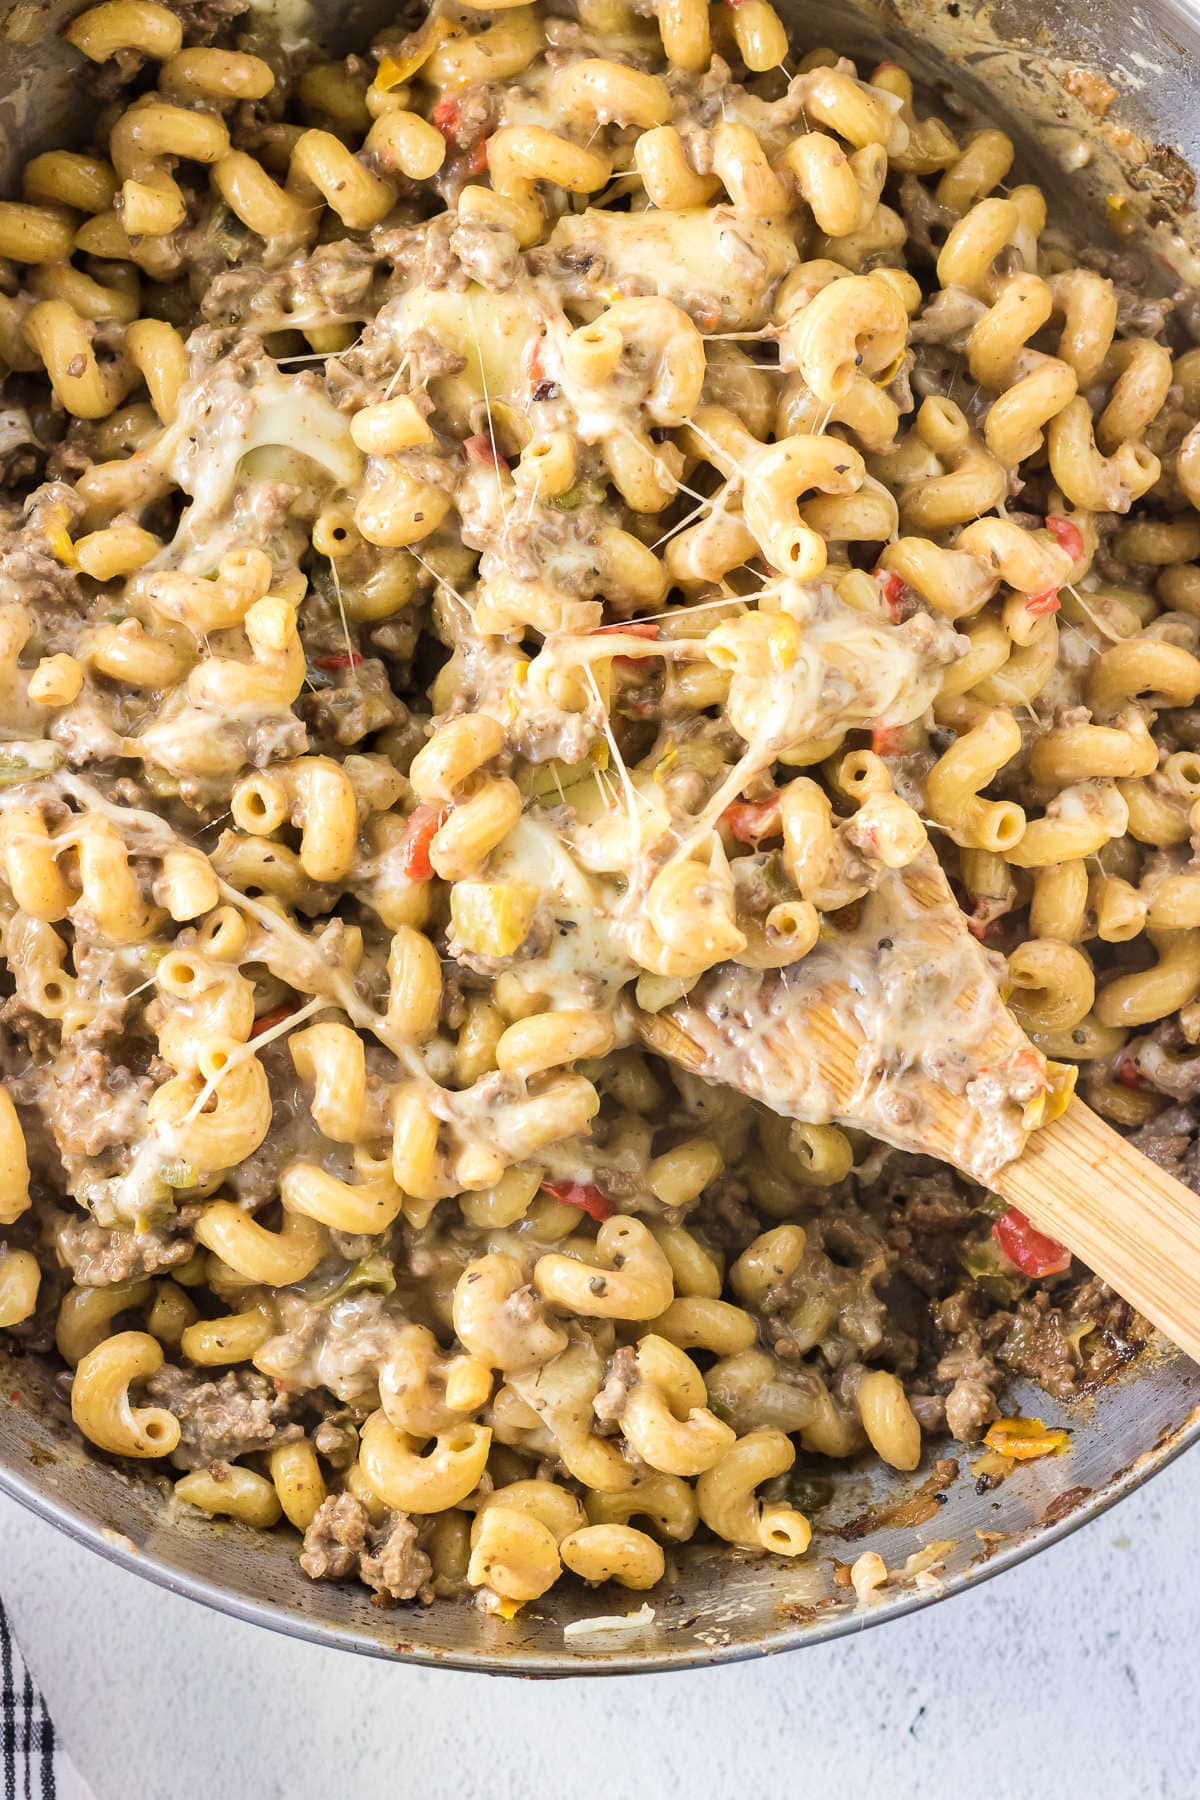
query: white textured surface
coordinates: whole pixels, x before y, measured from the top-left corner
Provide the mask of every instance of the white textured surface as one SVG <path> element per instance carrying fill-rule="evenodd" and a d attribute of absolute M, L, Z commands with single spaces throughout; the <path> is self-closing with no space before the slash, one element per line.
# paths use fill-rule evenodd
<path fill-rule="evenodd" d="M 98 1800 L 306 1800 L 351 1794 L 360 1800 L 677 1800 L 721 1800 L 740 1794 L 790 1800 L 935 1800 L 946 1793 L 1000 1800 L 1198 1800 L 1200 1779 L 1194 1693 L 1200 1598 L 1192 1486 L 1200 1460 L 1194 1451 L 1112 1513 L 1041 1557 L 961 1598 L 863 1636 L 766 1662 L 673 1676 L 538 1683 L 377 1664 L 293 1642 L 211 1614 L 102 1563 L 0 1498 L 0 1583 L 55 1719 Z"/>

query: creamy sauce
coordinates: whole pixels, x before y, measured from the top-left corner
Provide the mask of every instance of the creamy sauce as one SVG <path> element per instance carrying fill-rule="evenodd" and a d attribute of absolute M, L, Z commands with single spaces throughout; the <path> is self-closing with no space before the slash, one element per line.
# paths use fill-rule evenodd
<path fill-rule="evenodd" d="M 661 294 L 688 310 L 695 311 L 706 328 L 715 331 L 749 330 L 764 324 L 775 288 L 798 260 L 794 239 L 785 226 L 739 214 L 731 207 L 718 205 L 710 208 L 630 214 L 589 211 L 560 219 L 551 235 L 548 249 L 562 260 L 591 258 L 591 264 L 579 279 L 580 290 L 595 293 L 614 289 L 621 295 Z"/>

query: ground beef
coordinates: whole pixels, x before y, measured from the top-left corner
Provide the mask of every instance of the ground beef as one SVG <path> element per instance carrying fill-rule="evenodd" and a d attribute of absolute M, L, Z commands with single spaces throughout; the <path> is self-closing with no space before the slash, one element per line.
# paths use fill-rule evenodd
<path fill-rule="evenodd" d="M 955 1383 L 944 1403 L 944 1415 L 946 1426 L 952 1436 L 959 1441 L 972 1442 L 980 1437 L 986 1424 L 996 1415 L 994 1395 L 988 1382 L 980 1378 L 962 1375 Z"/>
<path fill-rule="evenodd" d="M 302 722 L 289 713 L 257 719 L 245 733 L 245 755 L 248 765 L 257 768 L 263 768 L 276 761 L 290 760 L 305 753 L 309 748 L 307 732 Z"/>
<path fill-rule="evenodd" d="M 367 637 L 372 648 L 390 662 L 393 689 L 406 685 L 414 653 L 420 639 L 419 622 L 410 614 L 404 614 L 370 628 Z M 395 731 L 400 726 L 407 727 L 413 715 L 405 704 L 403 717 L 397 716 L 391 729 Z"/>
<path fill-rule="evenodd" d="M 0 1004 L 0 1065 L 11 1080 L 21 1066 L 27 1067 L 30 1058 L 34 1065 L 45 1065 L 56 1054 L 60 1039 L 59 1030 L 53 1021 L 48 1020 L 15 995 Z"/>
<path fill-rule="evenodd" d="M 182 1436 L 171 1460 L 181 1469 L 203 1467 L 213 1461 L 228 1461 L 294 1440 L 301 1435 L 301 1428 L 290 1421 L 290 1399 L 257 1371 L 239 1368 L 212 1380 L 200 1372 L 166 1365 L 146 1382 L 146 1392 L 155 1402 L 169 1409 L 179 1421 Z"/>
<path fill-rule="evenodd" d="M 248 262 L 214 276 L 205 289 L 201 311 L 205 320 L 214 325 L 233 325 L 266 332 L 313 323 L 362 322 L 372 315 L 376 302 L 371 293 L 379 259 L 366 245 L 347 239 L 317 247 L 311 254 L 300 255 L 276 269 L 269 271 Z"/>
<path fill-rule="evenodd" d="M 971 331 L 988 310 L 982 303 L 958 287 L 939 291 L 921 310 L 910 329 L 910 342 L 917 345 L 933 345 L 946 346 L 957 354 L 964 352 L 967 339 Z"/>
<path fill-rule="evenodd" d="M 140 51 L 123 48 L 118 50 L 101 65 L 97 66 L 89 72 L 88 97 L 94 104 L 106 104 L 119 98 L 136 79 L 145 65 L 146 59 Z"/>
<path fill-rule="evenodd" d="M 171 0 L 172 9 L 180 18 L 183 25 L 185 42 L 190 45 L 208 45 L 218 40 L 227 41 L 231 26 L 250 9 L 250 0 Z"/>
<path fill-rule="evenodd" d="M 705 1208 L 703 1238 L 716 1249 L 730 1251 L 735 1255 L 758 1235 L 761 1227 L 745 1189 L 734 1183 L 724 1183 Z"/>
<path fill-rule="evenodd" d="M 958 215 L 940 203 L 929 187 L 913 174 L 902 177 L 899 193 L 900 209 L 908 227 L 909 243 L 927 263 L 935 263 L 940 249 L 953 225 L 957 222 Z"/>
<path fill-rule="evenodd" d="M 384 664 L 373 657 L 344 672 L 337 684 L 311 692 L 307 690 L 296 704 L 317 746 L 325 745 L 352 746 L 375 732 L 408 721 L 408 708 L 394 695 Z"/>
<path fill-rule="evenodd" d="M 492 292 L 503 292 L 512 287 L 521 269 L 517 242 L 510 232 L 470 222 L 460 222 L 450 237 L 450 248 L 465 277 Z"/>
<path fill-rule="evenodd" d="M 380 1600 L 406 1601 L 417 1598 L 427 1605 L 433 1596 L 429 1583 L 432 1572 L 431 1560 L 418 1546 L 418 1529 L 410 1515 L 401 1511 L 392 1511 L 383 1525 L 371 1534 L 371 1550 L 359 1559 L 359 1578 L 376 1593 Z"/>
<path fill-rule="evenodd" d="M 1182 291 L 1177 301 L 1176 316 L 1193 342 L 1200 343 L 1200 289 L 1187 289 Z"/>
<path fill-rule="evenodd" d="M 418 1530 L 409 1513 L 391 1510 L 382 1525 L 372 1529 L 364 1506 L 353 1496 L 345 1492 L 325 1499 L 306 1531 L 299 1565 L 312 1580 L 345 1580 L 355 1575 L 375 1591 L 381 1602 L 419 1599 L 426 1604 L 432 1599 L 430 1558 L 418 1547 Z"/>
<path fill-rule="evenodd" d="M 560 758 L 571 767 L 581 762 L 600 733 L 596 721 L 587 712 L 573 712 L 547 705 L 537 711 L 524 713 L 510 739 L 514 754 L 537 764 Z"/>
<path fill-rule="evenodd" d="M 943 1166 L 914 1157 L 896 1156 L 891 1161 L 881 1189 L 886 1198 L 885 1236 L 896 1259 L 896 1274 L 926 1301 L 943 1295 L 955 1286 L 961 1274 L 962 1239 L 977 1217 L 978 1197 L 974 1190 Z M 896 1295 L 888 1293 L 889 1308 L 896 1306 Z M 911 1329 L 919 1331 L 919 1323 L 914 1317 Z"/>
<path fill-rule="evenodd" d="M 601 1425 L 615 1425 L 623 1416 L 630 1392 L 638 1379 L 638 1375 L 634 1350 L 627 1346 L 618 1350 L 609 1360 L 605 1382 L 593 1401 L 593 1412 Z"/>
<path fill-rule="evenodd" d="M 46 634 L 56 614 L 69 614 L 76 624 L 86 608 L 75 574 L 60 562 L 40 535 L 28 530 L 15 531 L 1 530 L 0 535 L 0 603 L 24 605 L 38 621 L 38 645 L 50 642 Z"/>
<path fill-rule="evenodd" d="M 73 483 L 97 461 L 103 460 L 96 450 L 97 428 L 92 422 L 72 420 L 65 436 L 53 445 L 45 460 L 45 477 L 49 481 Z"/>
<path fill-rule="evenodd" d="M 139 1142 L 145 1127 L 145 1110 L 156 1084 L 147 1076 L 138 1076 L 116 1062 L 106 1050 L 84 1044 L 72 1057 L 65 1052 L 56 1068 L 51 1113 L 54 1135 L 64 1157 L 94 1157 L 115 1146 L 127 1146 Z"/>
<path fill-rule="evenodd" d="M 1127 288 L 1117 287 L 1118 306 L 1116 330 L 1119 337 L 1131 336 L 1162 337 L 1176 304 L 1171 297 L 1146 295 Z"/>
<path fill-rule="evenodd" d="M 1121 1366 L 1130 1361 L 1150 1336 L 1151 1328 L 1132 1306 L 1097 1277 L 1092 1276 L 1067 1298 L 1065 1309 L 1069 1322 L 1086 1320 L 1092 1329 L 1080 1339 L 1079 1349 L 1083 1360 L 1082 1381 L 1090 1386 L 1105 1381 Z"/>
<path fill-rule="evenodd" d="M 187 1235 L 172 1235 L 158 1228 L 140 1232 L 104 1228 L 87 1215 L 71 1218 L 56 1235 L 56 1247 L 59 1255 L 69 1268 L 76 1285 L 88 1287 L 101 1287 L 138 1279 L 167 1270 L 188 1260 L 196 1247 Z"/>
<path fill-rule="evenodd" d="M 1130 1306 L 1094 1277 L 1082 1287 L 1064 1295 L 1061 1289 L 1034 1288 L 1018 1303 L 1013 1320 L 997 1349 L 1006 1370 L 1032 1380 L 1054 1398 L 1064 1402 L 1108 1379 L 1135 1354 L 1145 1339 L 1146 1327 Z"/>
<path fill-rule="evenodd" d="M 301 1568 L 312 1580 L 344 1580 L 356 1573 L 359 1560 L 366 1548 L 368 1520 L 365 1508 L 352 1494 L 343 1493 L 329 1496 L 321 1505 L 304 1534 L 303 1549 L 299 1559 Z"/>
<path fill-rule="evenodd" d="M 1156 1091 L 1178 1102 L 1194 1102 L 1200 1094 L 1200 1052 L 1188 1045 L 1177 1019 L 1172 1018 L 1162 1022 L 1129 1046 L 1137 1070 Z M 1169 1109 L 1182 1114 L 1180 1123 L 1189 1116 L 1183 1108 Z M 1191 1136 L 1195 1134 L 1194 1122 L 1191 1127 Z"/>
<path fill-rule="evenodd" d="M 904 1226 L 911 1232 L 952 1232 L 960 1236 L 976 1209 L 977 1197 L 967 1184 L 942 1165 L 906 1157 L 897 1159 L 886 1190 L 888 1202 L 902 1211 Z"/>
<path fill-rule="evenodd" d="M 944 1431 L 946 1424 L 946 1406 L 945 1397 L 940 1395 L 918 1394 L 910 1392 L 908 1396 L 910 1406 L 921 1427 L 923 1434 L 932 1435 Z"/>
<path fill-rule="evenodd" d="M 355 1292 L 321 1306 L 296 1293 L 281 1289 L 277 1296 L 282 1331 L 261 1348 L 255 1361 L 289 1389 L 302 1392 L 323 1386 L 344 1403 L 365 1400 L 375 1405 L 377 1373 L 392 1355 L 407 1322 L 401 1306 L 374 1292 Z"/>
<path fill-rule="evenodd" d="M 399 367 L 404 371 L 405 384 L 415 405 L 425 413 L 433 410 L 426 391 L 431 382 L 465 369 L 467 359 L 426 330 L 413 330 L 405 322 L 404 295 L 387 303 L 365 330 L 359 343 L 326 365 L 325 378 L 328 395 L 342 410 L 353 411 L 382 399 L 392 391 Z"/>
<path fill-rule="evenodd" d="M 331 1417 L 321 1421 L 312 1434 L 314 1447 L 320 1456 L 335 1470 L 342 1470 L 349 1467 L 357 1454 L 358 1436 L 352 1426 Z"/>
<path fill-rule="evenodd" d="M 995 1396 L 1005 1377 L 993 1359 L 979 1352 L 977 1336 L 969 1334 L 942 1358 L 937 1365 L 937 1378 L 953 1384 L 945 1400 L 945 1421 L 950 1434 L 959 1441 L 970 1442 L 980 1438 L 987 1423 L 997 1415 Z"/>
<path fill-rule="evenodd" d="M 26 410 L 23 406 L 0 406 L 0 488 L 11 488 L 30 482 L 36 477 L 45 454 Z"/>
<path fill-rule="evenodd" d="M 377 241 L 399 272 L 418 274 L 429 288 L 455 287 L 463 288 L 465 281 L 451 246 L 455 216 L 447 211 L 429 223 L 415 229 L 407 226 L 378 235 Z"/>
<path fill-rule="evenodd" d="M 1200 1123 L 1195 1106 L 1176 1105 L 1159 1114 L 1130 1135 L 1129 1142 L 1158 1166 L 1200 1192 L 1200 1144 L 1198 1138 Z"/>
<path fill-rule="evenodd" d="M 1061 1399 L 1071 1396 L 1077 1386 L 1078 1358 L 1068 1333 L 1068 1320 L 1053 1302 L 1050 1292 L 1041 1289 L 1019 1302 L 1016 1322 L 999 1350 L 1006 1366 L 1015 1373 L 1032 1379 L 1051 1396 Z"/>

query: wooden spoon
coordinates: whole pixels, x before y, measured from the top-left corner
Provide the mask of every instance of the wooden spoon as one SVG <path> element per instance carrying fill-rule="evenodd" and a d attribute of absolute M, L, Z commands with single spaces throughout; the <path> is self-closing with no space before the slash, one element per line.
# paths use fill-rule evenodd
<path fill-rule="evenodd" d="M 646 1046 L 700 1076 L 748 1095 L 787 1117 L 850 1126 L 904 1149 L 945 1160 L 1018 1207 L 1038 1229 L 1063 1243 L 1176 1344 L 1200 1362 L 1200 1197 L 1137 1151 L 1072 1093 L 1075 1070 L 1046 1060 L 1007 1011 L 997 986 L 993 960 L 971 935 L 935 856 L 929 850 L 904 870 L 886 872 L 877 890 L 825 922 L 821 939 L 807 957 L 782 969 L 758 970 L 727 963 L 709 973 L 680 1001 L 659 1014 L 637 1014 L 637 1029 Z"/>

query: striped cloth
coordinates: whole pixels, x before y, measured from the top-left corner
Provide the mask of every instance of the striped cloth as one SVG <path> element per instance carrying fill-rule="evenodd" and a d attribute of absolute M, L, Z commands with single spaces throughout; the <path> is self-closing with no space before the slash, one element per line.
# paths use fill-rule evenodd
<path fill-rule="evenodd" d="M 3 1604 L 0 1600 L 0 1800 L 93 1800 L 89 1791 L 66 1756 L 43 1701 L 19 1652 Z"/>

